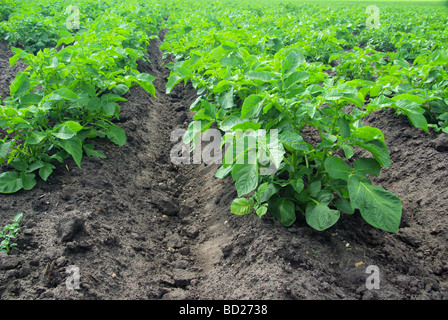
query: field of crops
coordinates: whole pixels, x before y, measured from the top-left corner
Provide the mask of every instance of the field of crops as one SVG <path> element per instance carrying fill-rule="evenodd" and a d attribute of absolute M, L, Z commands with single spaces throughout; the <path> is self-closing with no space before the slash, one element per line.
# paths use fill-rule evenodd
<path fill-rule="evenodd" d="M 312 299 L 370 299 L 448 300 L 448 4 L 443 1 L 247 1 L 63 0 L 5 0 L 0 3 L 0 299 L 254 299 L 293 300 Z"/>

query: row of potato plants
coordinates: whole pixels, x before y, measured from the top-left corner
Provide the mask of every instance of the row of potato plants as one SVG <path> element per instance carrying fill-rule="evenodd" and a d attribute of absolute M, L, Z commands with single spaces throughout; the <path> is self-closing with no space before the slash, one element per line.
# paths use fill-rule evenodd
<path fill-rule="evenodd" d="M 350 20 L 349 16 L 334 11 L 331 15 L 320 7 L 266 6 L 262 8 L 236 6 L 202 5 L 195 2 L 194 12 L 184 11 L 173 15 L 167 25 L 170 29 L 161 48 L 175 57 L 174 62 L 167 65 L 172 69 L 167 85 L 168 94 L 176 84 L 190 82 L 200 95 L 190 108 L 195 114 L 184 137 L 184 142 L 195 145 L 200 134 L 197 130 L 204 132 L 214 125 L 224 132 L 223 144 L 227 142 L 226 154 L 230 153 L 216 174 L 218 178 L 233 177 L 238 195 L 230 207 L 234 214 L 249 214 L 253 209 L 260 218 L 267 213 L 287 227 L 297 219 L 297 212 L 315 229 L 324 230 L 335 224 L 343 213 L 352 215 L 357 208 L 365 221 L 374 226 L 389 232 L 398 232 L 402 210 L 400 198 L 378 186 L 373 185 L 369 176 L 378 176 L 382 168 L 391 165 L 390 158 L 384 135 L 379 129 L 362 125 L 363 118 L 381 109 L 391 108 L 407 116 L 413 125 L 428 132 L 428 126 L 424 108 L 430 101 L 441 104 L 446 102 L 446 54 L 441 47 L 415 58 L 417 67 L 411 68 L 398 51 L 390 53 L 394 61 L 375 66 L 376 50 L 372 59 L 368 53 L 374 48 L 360 49 L 353 41 L 353 29 L 347 38 L 337 34 L 338 28 L 322 30 L 317 19 L 309 19 L 314 15 L 326 23 L 340 19 Z M 366 66 L 373 66 L 373 77 L 366 77 L 345 64 L 353 62 L 353 57 L 347 59 L 347 46 L 366 52 L 361 58 L 370 59 Z M 325 71 L 330 69 L 331 59 L 342 61 L 335 77 L 329 77 Z M 303 131 L 316 131 L 321 139 L 313 143 L 304 138 Z M 260 170 L 267 164 L 274 164 L 276 174 L 261 175 Z M 265 131 L 277 129 L 279 144 L 274 143 Z M 354 159 L 355 151 L 363 148 L 371 156 Z M 267 155 L 269 162 L 259 156 L 255 162 L 247 161 L 253 151 L 257 155 Z M 360 18 L 359 9 L 352 9 L 348 14 Z M 235 153 L 237 143 L 245 147 Z M 255 137 L 256 144 L 244 142 Z M 361 22 L 358 18 L 352 25 L 359 26 Z"/>
<path fill-rule="evenodd" d="M 127 100 L 123 97 L 133 85 L 139 85 L 155 97 L 154 77 L 146 73 L 140 73 L 137 69 L 137 60 L 146 58 L 150 34 L 157 30 L 162 17 L 155 16 L 150 7 L 146 10 L 137 3 L 128 3 L 124 6 L 116 2 L 114 8 L 92 19 L 85 19 L 79 30 L 68 30 L 64 25 L 61 29 L 55 46 L 41 50 L 35 53 L 13 47 L 14 56 L 10 60 L 12 67 L 20 60 L 28 66 L 24 71 L 18 72 L 10 87 L 10 96 L 4 99 L 0 111 L 0 164 L 4 169 L 0 176 L 0 193 L 13 193 L 22 189 L 29 190 L 36 186 L 37 176 L 46 181 L 55 168 L 55 162 L 63 162 L 70 156 L 80 168 L 83 155 L 105 158 L 104 151 L 96 150 L 92 138 L 106 138 L 120 146 L 126 143 L 125 131 L 113 122 L 118 119 L 120 112 L 119 102 Z"/>

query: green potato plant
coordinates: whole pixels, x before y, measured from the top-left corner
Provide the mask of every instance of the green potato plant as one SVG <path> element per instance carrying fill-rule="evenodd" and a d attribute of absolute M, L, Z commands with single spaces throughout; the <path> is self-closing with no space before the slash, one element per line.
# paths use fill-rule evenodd
<path fill-rule="evenodd" d="M 259 216 L 269 211 L 276 220 L 289 227 L 296 219 L 296 212 L 301 212 L 308 224 L 317 230 L 326 230 L 339 220 L 341 213 L 352 214 L 357 208 L 365 220 L 373 226 L 391 232 L 398 232 L 401 216 L 401 200 L 395 195 L 371 183 L 368 175 L 379 176 L 382 167 L 390 166 L 390 159 L 384 136 L 379 129 L 361 125 L 362 118 L 370 113 L 364 109 L 364 96 L 355 87 L 360 83 L 342 82 L 334 85 L 331 80 L 325 82 L 324 86 L 313 85 L 299 90 L 294 89 L 294 98 L 288 98 L 292 86 L 285 90 L 287 79 L 298 76 L 300 71 L 290 67 L 305 63 L 297 51 L 290 50 L 285 59 L 281 59 L 281 84 L 275 83 L 281 88 L 274 93 L 263 98 L 266 104 L 262 112 L 269 113 L 272 107 L 270 128 L 279 128 L 279 150 L 270 149 L 268 153 L 277 165 L 276 175 L 260 176 L 252 180 L 239 172 L 255 171 L 254 165 L 248 164 L 235 165 L 231 172 L 239 197 L 255 191 L 249 200 L 235 199 L 231 211 L 236 214 L 247 213 L 253 208 Z M 320 141 L 313 145 L 303 138 L 302 131 L 310 126 L 319 133 Z M 356 148 L 361 148 L 369 152 L 372 156 L 357 159 L 350 164 Z M 348 103 L 356 106 L 352 112 L 347 112 Z M 253 123 L 259 121 L 252 118 Z"/>
<path fill-rule="evenodd" d="M 365 117 L 382 109 L 390 108 L 408 117 L 412 125 L 427 132 L 428 128 L 423 106 L 431 98 L 421 95 L 422 91 L 411 90 L 398 78 L 405 79 L 400 73 L 408 72 L 398 55 L 393 62 L 388 64 L 384 54 L 376 55 L 374 50 L 366 49 L 363 63 L 369 66 L 369 76 L 362 72 L 347 74 L 351 67 L 347 64 L 337 70 L 343 76 L 329 77 L 324 71 L 331 67 L 323 63 L 332 57 L 313 59 L 300 43 L 287 45 L 271 46 L 272 39 L 265 35 L 261 44 L 258 36 L 247 37 L 244 29 L 231 30 L 222 24 L 217 30 L 214 25 L 209 33 L 204 21 L 200 27 L 194 27 L 194 20 L 178 20 L 178 26 L 168 33 L 164 48 L 175 56 L 167 86 L 167 94 L 179 83 L 191 81 L 200 96 L 189 108 L 195 113 L 184 137 L 184 142 L 195 146 L 200 132 L 205 132 L 214 124 L 225 133 L 222 143 L 227 146 L 223 164 L 216 174 L 218 178 L 232 177 L 238 196 L 231 204 L 231 212 L 242 215 L 254 212 L 261 217 L 267 214 L 287 227 L 293 224 L 299 215 L 311 226 L 318 230 L 328 229 L 338 221 L 342 214 L 354 214 L 357 210 L 368 224 L 386 231 L 396 233 L 401 222 L 402 206 L 400 198 L 391 192 L 373 184 L 371 178 L 380 175 L 381 169 L 391 164 L 385 136 L 379 129 L 361 124 Z M 275 171 L 270 174 L 261 174 L 269 165 L 274 165 Z M 393 67 L 397 75 L 391 77 L 384 71 Z M 316 132 L 317 140 L 306 135 L 307 132 Z M 240 23 L 239 16 L 233 16 L 233 25 Z M 269 132 L 277 130 L 277 138 L 270 137 Z M 255 32 L 270 33 L 259 26 Z M 336 44 L 332 56 L 341 52 Z M 353 156 L 362 149 L 364 154 L 357 158 Z M 250 19 L 242 14 L 241 20 Z M 248 25 L 247 32 L 253 32 Z"/>
<path fill-rule="evenodd" d="M 0 193 L 14 193 L 22 189 L 29 190 L 35 186 L 37 173 L 42 180 L 46 181 L 55 168 L 54 161 L 62 162 L 70 156 L 80 168 L 83 155 L 105 158 L 105 153 L 100 150 L 96 150 L 90 141 L 95 138 L 106 138 L 120 146 L 126 144 L 126 135 L 123 129 L 113 122 L 113 118 L 119 119 L 120 109 L 119 102 L 127 100 L 123 97 L 133 85 L 139 85 L 155 97 L 154 76 L 137 71 L 137 60 L 144 59 L 149 40 L 148 35 L 133 23 L 118 15 L 108 14 L 92 22 L 87 30 L 74 34 L 62 30 L 56 48 L 46 48 L 34 54 L 18 48 L 12 49 L 15 54 L 10 60 L 12 66 L 20 60 L 29 65 L 23 72 L 19 72 L 10 86 L 10 96 L 3 101 L 4 105 L 0 109 L 0 127 L 4 132 L 0 141 L 0 164 L 10 169 L 0 173 Z"/>
<path fill-rule="evenodd" d="M 12 248 L 17 245 L 17 244 L 13 242 L 17 235 L 20 230 L 20 222 L 23 216 L 23 213 L 19 213 L 13 218 L 11 223 L 4 226 L 3 230 L 0 230 L 0 252 L 4 252 L 8 254 L 9 254 Z"/>

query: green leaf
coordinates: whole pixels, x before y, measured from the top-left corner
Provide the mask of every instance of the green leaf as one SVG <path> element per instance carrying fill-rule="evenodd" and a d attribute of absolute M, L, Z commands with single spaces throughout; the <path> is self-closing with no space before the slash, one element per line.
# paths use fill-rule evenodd
<path fill-rule="evenodd" d="M 233 168 L 233 166 L 231 165 L 229 166 L 221 166 L 217 171 L 214 176 L 220 179 L 223 179 L 227 177 L 231 172 Z"/>
<path fill-rule="evenodd" d="M 201 102 L 202 96 L 199 96 L 190 106 L 190 110 L 193 111 L 197 111 L 199 110 L 201 106 Z"/>
<path fill-rule="evenodd" d="M 359 128 L 351 135 L 354 137 L 359 138 L 366 141 L 373 140 L 377 140 L 384 141 L 385 138 L 384 135 L 380 129 L 368 126 L 364 126 Z"/>
<path fill-rule="evenodd" d="M 403 94 L 402 94 L 392 97 L 392 100 L 395 101 L 402 100 L 402 99 L 411 101 L 418 104 L 422 104 L 426 102 L 426 99 L 416 95 L 405 93 Z"/>
<path fill-rule="evenodd" d="M 258 153 L 263 152 L 263 154 L 267 154 L 268 155 L 271 162 L 278 170 L 284 158 L 285 150 L 283 146 L 283 144 L 279 143 L 278 139 L 273 139 L 271 136 L 271 139 L 266 144 L 266 140 L 262 139 L 258 139 Z"/>
<path fill-rule="evenodd" d="M 213 93 L 217 94 L 226 91 L 231 85 L 231 83 L 229 81 L 225 80 L 221 80 L 213 89 Z"/>
<path fill-rule="evenodd" d="M 129 91 L 129 87 L 124 84 L 118 84 L 111 90 L 116 94 L 122 96 L 128 92 Z"/>
<path fill-rule="evenodd" d="M 24 171 L 28 170 L 29 165 L 26 161 L 22 161 L 25 159 L 22 157 L 16 157 L 10 164 L 13 168 L 19 171 Z"/>
<path fill-rule="evenodd" d="M 22 189 L 23 187 L 22 179 L 19 173 L 17 172 L 12 171 L 8 171 L 1 174 L 0 175 L 0 193 L 11 194 L 9 193 L 14 193 Z"/>
<path fill-rule="evenodd" d="M 279 76 L 272 72 L 256 71 L 252 71 L 252 70 L 247 73 L 246 74 L 247 79 L 254 80 L 258 80 L 262 81 L 267 82 L 280 79 L 279 78 Z"/>
<path fill-rule="evenodd" d="M 335 224 L 339 220 L 340 216 L 340 212 L 338 210 L 334 210 L 323 204 L 319 204 L 315 205 L 314 203 L 311 203 L 307 206 L 305 215 L 307 223 L 312 227 L 318 231 L 322 231 L 329 228 Z"/>
<path fill-rule="evenodd" d="M 355 210 L 351 205 L 349 200 L 342 198 L 335 202 L 335 207 L 340 211 L 347 214 L 354 214 Z"/>
<path fill-rule="evenodd" d="M 53 56 L 51 60 L 51 62 L 50 66 L 46 67 L 46 68 L 51 69 L 57 68 L 59 65 L 59 59 L 58 61 L 57 57 Z"/>
<path fill-rule="evenodd" d="M 417 128 L 424 130 L 426 132 L 428 132 L 428 124 L 426 119 L 424 115 L 425 110 L 415 103 L 408 100 L 396 100 L 395 104 L 408 118 L 412 125 Z"/>
<path fill-rule="evenodd" d="M 286 57 L 282 64 L 282 73 L 286 75 L 290 74 L 290 73 L 295 71 L 299 65 L 305 61 L 303 54 L 299 52 L 293 51 L 291 51 Z"/>
<path fill-rule="evenodd" d="M 101 107 L 101 101 L 98 97 L 94 97 L 90 99 L 89 100 L 87 105 L 87 109 L 90 111 L 96 111 L 100 109 Z"/>
<path fill-rule="evenodd" d="M 259 199 L 259 202 L 265 202 L 269 200 L 272 196 L 278 192 L 279 188 L 278 186 L 272 183 L 266 182 L 259 186 L 256 193 Z"/>
<path fill-rule="evenodd" d="M 229 56 L 221 59 L 220 63 L 221 63 L 223 67 L 232 67 L 240 65 L 244 63 L 244 60 L 241 58 L 237 56 Z"/>
<path fill-rule="evenodd" d="M 235 164 L 232 170 L 232 178 L 234 179 L 237 192 L 240 197 L 249 193 L 256 189 L 258 185 L 258 177 L 259 175 L 258 170 L 258 166 L 255 162 L 255 164 Z"/>
<path fill-rule="evenodd" d="M 250 207 L 249 200 L 245 198 L 237 198 L 233 200 L 231 206 L 231 211 L 233 214 L 240 215 L 245 215 L 250 213 Z"/>
<path fill-rule="evenodd" d="M 39 169 L 39 176 L 45 181 L 47 181 L 48 178 L 51 174 L 55 168 L 55 166 L 47 163 L 43 167 Z"/>
<path fill-rule="evenodd" d="M 25 171 L 28 173 L 29 173 L 41 168 L 46 164 L 42 161 L 38 161 L 34 163 L 30 165 L 29 164 L 28 170 Z"/>
<path fill-rule="evenodd" d="M 297 178 L 299 179 L 290 180 L 290 183 L 293 188 L 297 193 L 301 193 L 303 191 L 304 187 L 304 183 L 302 179 L 301 178 Z"/>
<path fill-rule="evenodd" d="M 67 140 L 60 140 L 56 143 L 69 154 L 72 156 L 79 168 L 80 166 L 81 168 L 81 162 L 83 153 L 81 140 L 75 137 L 72 138 Z"/>
<path fill-rule="evenodd" d="M 76 134 L 76 132 L 74 131 L 66 125 L 64 124 L 62 124 L 56 131 L 52 133 L 52 135 L 62 140 L 67 140 L 73 138 Z"/>
<path fill-rule="evenodd" d="M 255 115 L 261 110 L 261 106 L 263 101 L 264 100 L 262 96 L 258 95 L 252 94 L 245 99 L 242 106 L 241 115 L 241 119 L 246 118 L 249 113 L 253 115 Z"/>
<path fill-rule="evenodd" d="M 11 47 L 11 51 L 15 53 L 15 55 L 9 59 L 10 65 L 12 68 L 16 63 L 17 61 L 23 58 L 25 58 L 29 55 L 30 55 L 29 53 L 18 48 Z"/>
<path fill-rule="evenodd" d="M 381 166 L 375 159 L 371 158 L 358 158 L 354 163 L 354 167 L 356 171 L 361 172 L 367 174 L 371 174 L 377 176 L 379 176 L 381 170 Z"/>
<path fill-rule="evenodd" d="M 0 142 L 0 158 L 5 158 L 7 155 L 9 151 L 11 145 L 11 141 L 7 141 L 9 142 Z"/>
<path fill-rule="evenodd" d="M 341 136 L 345 139 L 350 137 L 351 135 L 350 124 L 346 117 L 342 116 L 338 119 L 338 123 L 340 127 Z"/>
<path fill-rule="evenodd" d="M 152 82 L 144 81 L 138 81 L 139 84 L 143 89 L 154 97 L 156 97 L 156 90 L 154 84 Z"/>
<path fill-rule="evenodd" d="M 234 131 L 239 130 L 245 131 L 250 130 L 257 130 L 261 128 L 261 125 L 257 123 L 249 121 L 246 121 L 239 124 L 234 125 L 231 129 Z"/>
<path fill-rule="evenodd" d="M 339 147 L 344 151 L 344 154 L 347 160 L 353 157 L 354 153 L 354 148 L 351 146 L 347 144 L 343 144 Z"/>
<path fill-rule="evenodd" d="M 180 76 L 176 74 L 173 74 L 169 76 L 166 86 L 166 94 L 170 94 L 175 85 L 182 81 L 183 77 Z"/>
<path fill-rule="evenodd" d="M 311 197 L 316 198 L 321 190 L 322 186 L 320 179 L 309 184 L 308 189 L 309 192 Z"/>
<path fill-rule="evenodd" d="M 112 116 L 117 113 L 118 108 L 119 110 L 119 105 L 115 102 L 113 101 L 102 101 L 101 106 L 105 114 L 109 116 Z"/>
<path fill-rule="evenodd" d="M 382 87 L 380 84 L 377 84 L 373 86 L 372 87 L 370 90 L 370 96 L 372 97 L 376 97 L 381 93 Z"/>
<path fill-rule="evenodd" d="M 305 142 L 303 141 L 303 137 L 299 134 L 289 131 L 285 131 L 280 134 L 278 138 L 279 142 L 283 144 L 289 151 L 295 150 L 308 151 L 310 150 L 309 145 Z"/>
<path fill-rule="evenodd" d="M 202 103 L 204 114 L 210 118 L 211 119 L 215 119 L 216 117 L 217 109 L 215 105 L 211 103 L 206 100 L 203 100 Z"/>
<path fill-rule="evenodd" d="M 288 76 L 285 80 L 284 83 L 284 88 L 287 89 L 289 88 L 298 82 L 302 82 L 310 78 L 310 74 L 304 71 L 296 71 Z"/>
<path fill-rule="evenodd" d="M 183 137 L 183 140 L 184 144 L 188 144 L 192 143 L 192 149 L 193 149 L 198 141 L 199 141 L 201 132 L 203 132 L 210 128 L 210 127 L 213 122 L 211 121 L 204 121 L 198 120 L 200 121 L 194 121 L 190 123 Z"/>
<path fill-rule="evenodd" d="M 183 137 L 183 142 L 184 144 L 188 144 L 195 141 L 200 138 L 201 128 L 201 121 L 194 121 L 190 123 Z"/>
<path fill-rule="evenodd" d="M 42 142 L 42 140 L 46 138 L 47 137 L 47 133 L 44 132 L 34 131 L 27 137 L 26 142 L 29 145 L 37 145 Z"/>
<path fill-rule="evenodd" d="M 394 194 L 385 190 L 380 187 L 372 185 L 363 181 L 356 175 L 349 176 L 348 187 L 352 207 L 359 210 L 365 221 L 377 228 L 393 233 L 397 233 L 400 223 L 402 211 L 401 199 Z"/>
<path fill-rule="evenodd" d="M 444 65 L 448 64 L 448 51 L 442 51 L 440 50 L 434 55 L 435 59 L 433 58 L 432 64 L 437 65 Z"/>
<path fill-rule="evenodd" d="M 21 103 L 27 105 L 36 105 L 42 100 L 42 96 L 37 94 L 27 94 L 23 96 L 22 96 L 20 100 Z"/>
<path fill-rule="evenodd" d="M 87 156 L 92 157 L 100 158 L 104 159 L 107 158 L 103 151 L 101 150 L 96 150 L 94 149 L 94 145 L 90 144 L 85 144 L 84 143 L 83 148 Z"/>
<path fill-rule="evenodd" d="M 223 93 L 219 96 L 217 101 L 220 106 L 224 109 L 230 109 L 234 107 L 235 106 L 234 97 L 234 92 L 233 88 L 230 88 L 229 90 Z"/>
<path fill-rule="evenodd" d="M 33 189 L 37 182 L 36 182 L 35 178 L 35 174 L 27 174 L 23 172 L 20 173 L 20 174 L 22 181 L 23 189 L 25 190 L 29 190 Z"/>
<path fill-rule="evenodd" d="M 111 141 L 119 146 L 123 146 L 126 142 L 126 134 L 124 130 L 120 127 L 116 125 L 113 124 L 112 123 L 106 132 L 106 135 Z"/>
<path fill-rule="evenodd" d="M 396 65 L 403 68 L 408 68 L 410 67 L 408 62 L 406 60 L 402 59 L 397 59 L 393 61 L 394 65 Z"/>
<path fill-rule="evenodd" d="M 390 166 L 391 162 L 389 153 L 386 144 L 382 141 L 378 140 L 364 141 L 359 140 L 355 140 L 354 143 L 358 146 L 370 152 L 382 167 L 386 167 Z"/>
<path fill-rule="evenodd" d="M 233 114 L 231 115 L 220 123 L 219 124 L 219 129 L 225 132 L 228 131 L 230 131 L 234 126 L 243 122 L 245 122 L 237 115 Z"/>
<path fill-rule="evenodd" d="M 334 193 L 331 191 L 325 189 L 321 189 L 323 190 L 320 190 L 317 196 L 316 200 L 320 203 L 325 205 L 329 205 L 331 203 L 334 198 Z"/>
<path fill-rule="evenodd" d="M 12 82 L 10 86 L 10 95 L 14 97 L 19 97 L 25 93 L 26 92 L 30 90 L 30 80 L 27 73 L 22 72 L 18 72 L 15 78 Z"/>
<path fill-rule="evenodd" d="M 391 99 L 383 95 L 381 95 L 377 97 L 373 99 L 372 99 L 369 105 L 376 106 L 377 106 L 380 108 L 384 108 L 389 107 L 394 104 L 394 101 Z"/>
<path fill-rule="evenodd" d="M 18 213 L 17 216 L 16 214 L 12 220 L 13 223 L 19 223 L 23 217 L 23 213 Z"/>
<path fill-rule="evenodd" d="M 336 157 L 330 156 L 325 160 L 324 165 L 325 169 L 331 178 L 345 180 L 347 180 L 350 172 L 350 166 L 342 160 L 343 159 Z"/>
<path fill-rule="evenodd" d="M 79 99 L 79 97 L 76 93 L 71 90 L 67 88 L 62 88 L 53 92 L 48 99 L 50 101 L 58 101 L 63 100 L 74 101 L 78 99 Z"/>
<path fill-rule="evenodd" d="M 284 198 L 278 197 L 273 197 L 269 202 L 268 206 L 268 210 L 272 215 L 275 219 L 279 220 L 282 225 L 286 226 L 290 226 L 294 223 L 296 219 L 295 210 L 295 206 L 293 202 Z"/>
<path fill-rule="evenodd" d="M 57 43 L 56 47 L 58 47 L 63 44 L 70 44 L 74 42 L 75 40 L 75 38 L 70 35 L 66 35 L 68 36 L 64 36 L 59 39 Z"/>
<path fill-rule="evenodd" d="M 71 120 L 63 123 L 63 125 L 64 125 L 71 130 L 76 133 L 82 130 L 84 127 L 77 122 L 75 121 L 71 121 Z"/>
<path fill-rule="evenodd" d="M 339 99 L 344 95 L 336 89 L 327 89 L 322 96 L 324 98 L 327 100 L 337 100 Z"/>
<path fill-rule="evenodd" d="M 264 205 L 260 206 L 260 207 L 256 209 L 256 214 L 257 214 L 259 218 L 263 218 L 261 217 L 263 216 L 267 213 L 268 207 L 267 205 Z"/>

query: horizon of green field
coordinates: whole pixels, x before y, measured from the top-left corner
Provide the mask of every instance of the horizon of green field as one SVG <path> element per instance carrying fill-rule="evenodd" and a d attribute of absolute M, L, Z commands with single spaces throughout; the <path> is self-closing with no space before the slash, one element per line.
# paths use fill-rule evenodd
<path fill-rule="evenodd" d="M 352 5 L 359 5 L 366 6 L 370 5 L 385 6 L 417 6 L 446 7 L 448 10 L 448 0 L 263 0 L 253 1 L 243 0 L 237 2 L 242 3 L 249 3 L 253 5 L 263 5 L 264 3 L 272 5 L 276 3 L 281 4 L 289 3 L 292 4 L 298 4 L 307 3 L 315 5 L 335 5 L 339 6 Z M 218 0 L 215 2 L 234 2 L 234 0 Z"/>

